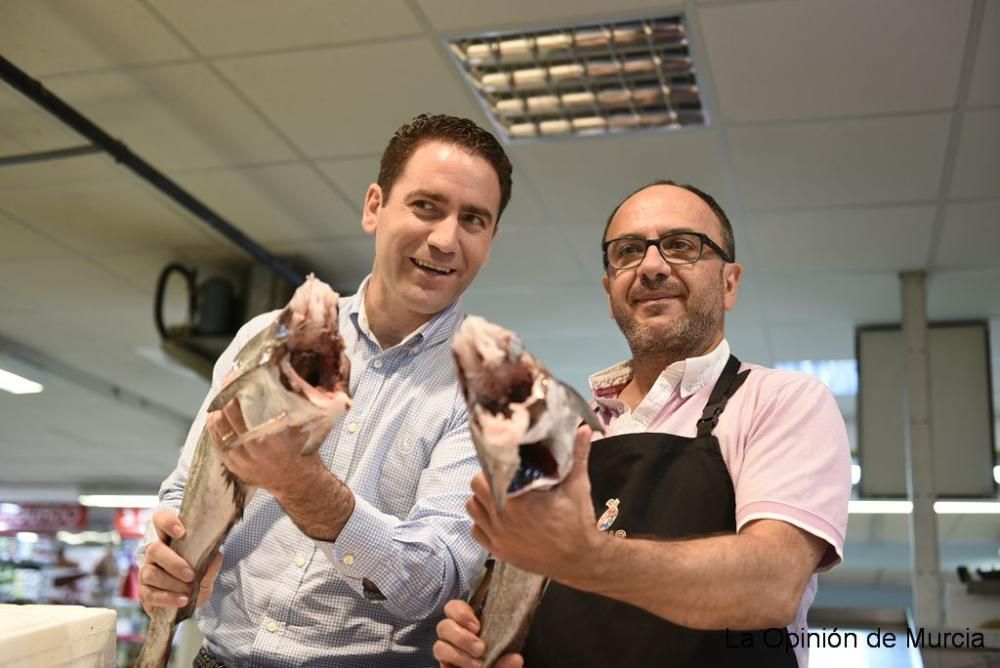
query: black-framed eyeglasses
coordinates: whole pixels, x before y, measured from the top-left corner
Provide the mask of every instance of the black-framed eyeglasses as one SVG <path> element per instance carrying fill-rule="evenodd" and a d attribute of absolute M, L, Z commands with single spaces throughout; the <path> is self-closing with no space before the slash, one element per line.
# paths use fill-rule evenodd
<path fill-rule="evenodd" d="M 706 245 L 713 249 L 725 262 L 734 262 L 732 256 L 706 234 L 694 232 L 672 232 L 655 239 L 626 237 L 609 240 L 602 243 L 603 258 L 605 271 L 610 267 L 619 270 L 630 269 L 641 264 L 650 246 L 656 246 L 663 260 L 672 265 L 693 264 L 701 259 Z"/>

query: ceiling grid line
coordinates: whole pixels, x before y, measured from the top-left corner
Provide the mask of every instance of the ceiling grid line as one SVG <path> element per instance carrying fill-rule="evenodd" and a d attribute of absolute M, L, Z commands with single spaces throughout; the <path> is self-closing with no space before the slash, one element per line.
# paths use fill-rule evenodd
<path fill-rule="evenodd" d="M 147 11 L 179 40 L 196 55 L 196 62 L 208 69 L 225 88 L 234 95 L 273 133 L 289 148 L 310 171 L 326 185 L 351 210 L 360 215 L 361 210 L 357 203 L 334 182 L 285 132 L 246 95 L 244 91 L 223 74 L 212 59 L 200 53 L 197 49 L 178 28 L 146 0 L 137 0 Z"/>
<path fill-rule="evenodd" d="M 692 37 L 691 49 L 695 56 L 695 63 L 708 120 L 708 128 L 715 128 L 719 139 L 719 145 L 726 184 L 733 194 L 733 205 L 727 213 L 731 219 L 744 227 L 739 235 L 733 234 L 740 239 L 741 257 L 745 254 L 751 259 L 744 265 L 748 267 L 753 264 L 754 253 L 752 239 L 746 226 L 748 219 L 743 193 L 736 175 L 733 158 L 733 153 L 727 125 L 722 112 L 721 101 L 717 95 L 708 51 L 701 25 L 697 0 L 685 0 L 685 19 Z M 758 324 L 769 359 L 757 362 L 763 364 L 773 364 L 778 360 L 769 326 L 767 302 L 761 297 L 754 281 L 742 283 L 740 290 L 751 295 L 755 307 L 754 319 Z"/>
<path fill-rule="evenodd" d="M 986 0 L 973 0 L 960 71 L 955 107 L 951 116 L 941 174 L 935 213 L 931 228 L 930 243 L 925 267 L 932 271 L 936 266 L 939 244 L 943 231 L 950 191 L 957 161 L 966 105 L 970 89 L 975 58 L 986 8 Z"/>

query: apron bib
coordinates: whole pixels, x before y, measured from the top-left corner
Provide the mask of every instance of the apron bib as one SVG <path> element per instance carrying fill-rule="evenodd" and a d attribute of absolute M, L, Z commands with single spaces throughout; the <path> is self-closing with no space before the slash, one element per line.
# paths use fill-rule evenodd
<path fill-rule="evenodd" d="M 594 441 L 589 462 L 593 501 L 600 514 L 610 499 L 619 499 L 618 513 L 609 530 L 626 532 L 626 538 L 685 539 L 736 532 L 734 487 L 713 432 L 729 398 L 734 394 L 750 371 L 738 373 L 740 362 L 731 355 L 698 423 L 698 435 L 692 438 L 656 433 L 625 434 Z M 765 641 L 764 630 L 752 630 L 752 647 L 740 648 L 731 645 L 749 644 L 745 630 L 716 631 L 694 630 L 674 624 L 637 607 L 551 582 L 533 620 L 523 653 L 527 668 L 594 666 L 599 667 L 640 666 L 708 668 L 737 667 L 798 668 L 793 650 L 785 646 L 785 629 L 770 630 Z"/>

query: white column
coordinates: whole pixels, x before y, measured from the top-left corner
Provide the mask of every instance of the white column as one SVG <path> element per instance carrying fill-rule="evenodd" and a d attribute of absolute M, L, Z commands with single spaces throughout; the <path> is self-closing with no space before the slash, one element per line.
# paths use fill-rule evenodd
<path fill-rule="evenodd" d="M 931 391 L 929 373 L 927 316 L 926 311 L 926 275 L 922 272 L 901 272 L 905 385 L 905 445 L 908 493 L 913 505 L 910 526 L 912 561 L 912 585 L 916 623 L 923 628 L 938 628 L 943 624 L 942 595 L 937 525 L 933 505 L 936 499 L 931 438 Z"/>

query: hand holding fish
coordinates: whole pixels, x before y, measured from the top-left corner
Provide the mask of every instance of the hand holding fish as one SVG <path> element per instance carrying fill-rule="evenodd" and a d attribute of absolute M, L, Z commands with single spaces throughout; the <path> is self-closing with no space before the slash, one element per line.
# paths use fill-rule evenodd
<path fill-rule="evenodd" d="M 562 484 L 547 491 L 507 498 L 503 509 L 497 509 L 486 476 L 479 473 L 472 481 L 473 496 L 467 503 L 467 509 L 474 522 L 473 537 L 484 546 L 499 560 L 510 563 L 526 571 L 538 573 L 559 581 L 570 579 L 584 562 L 581 557 L 591 552 L 596 542 L 606 537 L 594 529 L 596 522 L 591 496 L 587 464 L 592 430 L 585 425 L 577 429 L 572 470 Z"/>
<path fill-rule="evenodd" d="M 285 490 L 302 484 L 302 478 L 314 476 L 318 469 L 327 470 L 317 450 L 307 454 L 302 454 L 309 439 L 309 433 L 294 426 L 262 438 L 244 440 L 239 447 L 228 447 L 229 443 L 247 434 L 248 430 L 243 417 L 238 398 L 234 398 L 217 411 L 208 414 L 206 420 L 207 428 L 211 434 L 221 462 L 230 472 L 246 485 L 266 489 L 277 497 Z"/>
<path fill-rule="evenodd" d="M 440 663 L 440 668 L 481 668 L 487 645 L 479 636 L 481 626 L 471 606 L 463 600 L 451 600 L 444 607 L 446 618 L 437 625 L 438 640 L 434 643 L 433 652 L 434 656 Z M 512 653 L 501 656 L 494 665 L 496 668 L 522 668 L 524 664 L 521 654 Z"/>
<path fill-rule="evenodd" d="M 153 514 L 152 523 L 160 539 L 148 544 L 144 563 L 139 572 L 139 598 L 148 615 L 155 607 L 178 608 L 186 606 L 192 593 L 194 569 L 167 544 L 168 537 L 175 539 L 183 537 L 186 530 L 175 514 L 164 509 Z M 212 594 L 215 578 L 222 564 L 222 554 L 217 554 L 200 582 L 196 608 L 205 603 Z"/>

